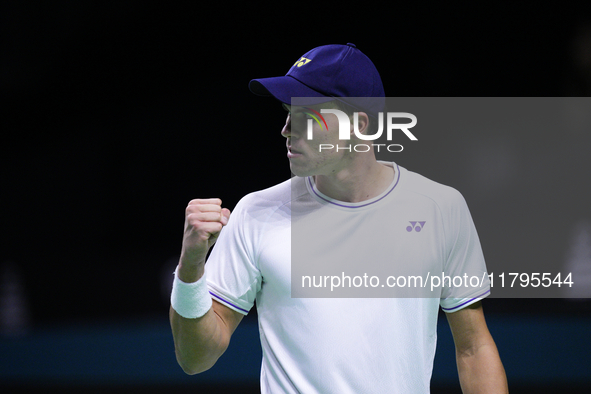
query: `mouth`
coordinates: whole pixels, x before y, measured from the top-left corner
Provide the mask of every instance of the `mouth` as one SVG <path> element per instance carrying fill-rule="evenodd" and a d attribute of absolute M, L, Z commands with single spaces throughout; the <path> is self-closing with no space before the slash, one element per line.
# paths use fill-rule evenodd
<path fill-rule="evenodd" d="M 287 154 L 288 158 L 294 158 L 299 157 L 303 155 L 302 153 L 294 149 L 290 146 L 288 146 L 287 149 L 288 150 Z"/>

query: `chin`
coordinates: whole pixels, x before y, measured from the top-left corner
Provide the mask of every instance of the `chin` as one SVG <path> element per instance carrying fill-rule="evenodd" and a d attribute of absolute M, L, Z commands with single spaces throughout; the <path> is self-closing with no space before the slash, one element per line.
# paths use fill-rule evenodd
<path fill-rule="evenodd" d="M 314 175 L 313 171 L 300 168 L 295 167 L 297 166 L 290 165 L 290 169 L 293 175 L 300 177 L 305 177 L 309 176 Z"/>
<path fill-rule="evenodd" d="M 291 173 L 295 176 L 300 177 L 304 177 L 308 176 L 308 174 L 304 172 L 300 171 L 295 171 L 292 169 L 291 168 Z"/>

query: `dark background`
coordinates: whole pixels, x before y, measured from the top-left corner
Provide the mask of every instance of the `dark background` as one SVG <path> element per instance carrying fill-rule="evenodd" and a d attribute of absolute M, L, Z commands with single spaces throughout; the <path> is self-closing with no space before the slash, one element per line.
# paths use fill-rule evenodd
<path fill-rule="evenodd" d="M 270 8 L 245 3 L 225 4 L 138 2 L 58 2 L 4 2 L 0 4 L 1 192 L 2 250 L 4 300 L 17 298 L 17 314 L 2 321 L 9 331 L 35 332 L 40 329 L 108 321 L 167 318 L 168 286 L 181 243 L 185 206 L 191 198 L 220 197 L 230 209 L 246 193 L 271 186 L 290 177 L 281 130 L 285 114 L 273 99 L 254 97 L 246 87 L 251 78 L 283 75 L 300 56 L 317 45 L 352 42 L 372 59 L 381 73 L 387 96 L 434 97 L 475 97 L 588 96 L 591 91 L 591 39 L 579 45 L 591 27 L 586 8 L 559 3 L 547 5 L 450 9 L 401 5 L 380 6 L 303 3 L 274 5 Z M 588 303 L 571 304 L 562 300 L 490 300 L 487 308 L 492 314 L 589 316 Z M 483 191 L 472 190 L 464 177 L 449 179 L 467 198 L 480 233 L 487 232 L 484 218 L 491 206 L 473 198 Z M 444 163 L 425 160 L 419 169 L 403 162 L 398 163 L 434 179 L 446 168 Z M 496 240 L 483 241 L 485 252 Z M 555 247 L 562 252 L 565 241 Z"/>

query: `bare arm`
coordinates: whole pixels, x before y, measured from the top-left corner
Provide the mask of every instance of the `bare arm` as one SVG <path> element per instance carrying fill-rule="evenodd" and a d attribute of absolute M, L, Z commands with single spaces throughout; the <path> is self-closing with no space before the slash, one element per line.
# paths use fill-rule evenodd
<path fill-rule="evenodd" d="M 228 347 L 231 336 L 241 320 L 243 315 L 214 300 L 209 311 L 199 318 L 190 319 L 180 316 L 171 306 L 169 315 L 173 336 L 177 361 L 185 372 L 189 374 L 196 374 L 211 368 Z M 218 198 L 217 199 L 192 200 L 187 207 L 182 251 L 178 269 L 178 278 L 182 281 L 188 283 L 196 282 L 204 275 L 205 257 L 209 249 L 215 242 L 222 228 L 228 221 L 230 214 L 229 210 L 221 207 L 221 202 Z"/>
<path fill-rule="evenodd" d="M 484 317 L 481 302 L 477 302 L 457 312 L 448 313 L 447 317 L 455 343 L 456 351 L 456 359 L 461 387 L 464 394 L 487 393 L 508 393 L 508 385 L 504 369 L 495 343 L 487 327 Z"/>
<path fill-rule="evenodd" d="M 179 364 L 187 374 L 196 374 L 207 370 L 211 368 L 228 347 L 231 336 L 241 320 L 243 315 L 214 300 L 212 307 L 204 316 L 196 319 L 187 319 L 181 316 L 171 307 L 170 312 L 170 320 L 175 346 L 176 357 Z"/>

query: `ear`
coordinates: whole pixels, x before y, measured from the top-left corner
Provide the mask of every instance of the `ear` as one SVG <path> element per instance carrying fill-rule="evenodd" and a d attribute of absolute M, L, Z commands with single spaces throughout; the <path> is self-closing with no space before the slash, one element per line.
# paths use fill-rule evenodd
<path fill-rule="evenodd" d="M 368 115 L 364 112 L 356 112 L 356 117 L 354 114 L 351 121 L 351 125 L 350 132 L 351 136 L 354 136 L 354 127 L 355 121 L 357 121 L 358 129 L 359 133 L 364 134 L 366 134 L 368 126 L 369 126 L 369 119 Z"/>

